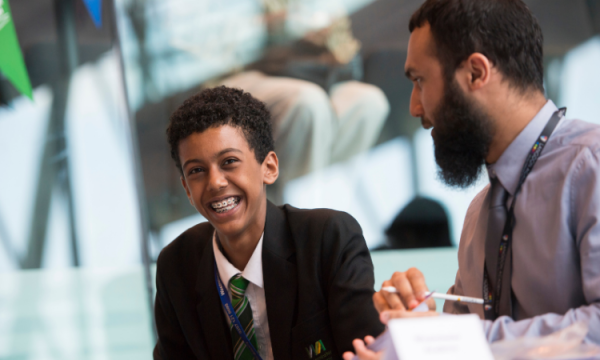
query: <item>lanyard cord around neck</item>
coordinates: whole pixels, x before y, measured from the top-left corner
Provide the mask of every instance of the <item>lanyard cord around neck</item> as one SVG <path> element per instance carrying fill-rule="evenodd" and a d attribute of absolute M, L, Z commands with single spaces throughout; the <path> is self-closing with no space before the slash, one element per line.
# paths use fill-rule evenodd
<path fill-rule="evenodd" d="M 255 347 L 252 344 L 248 338 L 243 328 L 233 307 L 231 300 L 227 291 L 220 278 L 217 266 L 215 260 L 214 268 L 215 280 L 219 296 L 222 304 L 228 317 L 230 320 L 233 327 L 236 331 L 240 337 L 251 351 L 256 360 L 262 360 L 262 359 Z"/>
<path fill-rule="evenodd" d="M 514 211 L 516 200 L 522 186 L 542 152 L 550 136 L 566 112 L 566 108 L 561 108 L 554 113 L 539 136 L 528 155 L 521 171 L 519 182 L 517 186 L 509 209 L 507 213 L 507 218 L 504 227 L 500 243 L 496 273 L 496 284 L 493 294 L 489 284 L 489 276 L 485 264 L 484 265 L 483 287 L 484 313 L 486 319 L 491 320 L 495 320 L 498 316 L 500 308 L 500 297 L 502 289 L 502 276 L 504 271 L 506 256 L 512 241 L 513 232 L 516 221 Z"/>

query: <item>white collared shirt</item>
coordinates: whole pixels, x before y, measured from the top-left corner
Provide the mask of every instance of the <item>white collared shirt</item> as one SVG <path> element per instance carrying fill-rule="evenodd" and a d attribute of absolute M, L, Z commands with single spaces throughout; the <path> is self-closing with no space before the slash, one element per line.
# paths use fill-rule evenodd
<path fill-rule="evenodd" d="M 243 271 L 238 270 L 235 266 L 230 263 L 220 250 L 216 238 L 216 231 L 213 235 L 213 249 L 218 271 L 222 282 L 229 289 L 230 279 L 234 276 L 241 273 L 243 278 L 250 281 L 245 294 L 247 296 L 252 312 L 257 343 L 259 353 L 264 360 L 273 360 L 273 356 L 267 314 L 264 287 L 262 265 L 262 248 L 264 233 L 261 237 L 250 259 Z M 229 326 L 230 320 L 226 314 L 226 318 Z M 229 294 L 230 299 L 232 294 Z"/>

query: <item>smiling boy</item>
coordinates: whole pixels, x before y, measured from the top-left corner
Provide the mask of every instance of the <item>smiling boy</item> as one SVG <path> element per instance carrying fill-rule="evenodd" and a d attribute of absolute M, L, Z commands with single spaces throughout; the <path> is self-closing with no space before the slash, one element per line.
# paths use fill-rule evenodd
<path fill-rule="evenodd" d="M 352 339 L 370 334 L 378 334 L 383 330 L 371 300 L 374 281 L 372 262 L 358 223 L 348 214 L 325 209 L 302 210 L 286 205 L 278 207 L 267 201 L 266 186 L 274 183 L 278 176 L 278 160 L 275 154 L 269 113 L 261 102 L 241 90 L 220 87 L 203 91 L 187 100 L 171 117 L 167 133 L 173 159 L 181 174 L 181 181 L 191 204 L 208 220 L 189 229 L 162 250 L 157 262 L 157 291 L 155 309 L 158 339 L 154 352 L 154 359 L 335 359 L 351 347 Z"/>

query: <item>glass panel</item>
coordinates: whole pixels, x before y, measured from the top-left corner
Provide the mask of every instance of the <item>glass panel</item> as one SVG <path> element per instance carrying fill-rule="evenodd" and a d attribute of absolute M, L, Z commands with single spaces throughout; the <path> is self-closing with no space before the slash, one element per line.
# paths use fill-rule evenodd
<path fill-rule="evenodd" d="M 101 23 L 96 26 L 86 5 L 91 3 L 78 0 L 21 0 L 9 1 L 19 42 L 33 88 L 33 100 L 20 95 L 6 77 L 0 78 L 0 161 L 0 323 L 0 358 L 73 359 L 104 358 L 149 358 L 154 342 L 149 288 L 150 275 L 143 266 L 143 231 L 139 192 L 136 154 L 137 148 L 131 127 L 112 2 L 107 0 L 100 2 Z"/>
<path fill-rule="evenodd" d="M 204 220 L 189 204 L 169 155 L 164 133 L 170 114 L 188 97 L 204 88 L 222 84 L 244 88 L 266 103 L 273 113 L 274 132 L 281 167 L 276 196 L 270 196 L 271 201 L 309 208 L 327 207 L 345 211 L 356 217 L 363 228 L 368 245 L 373 249 L 390 247 L 391 237 L 388 232 L 394 222 L 417 216 L 411 225 L 420 237 L 443 238 L 446 245 L 458 245 L 465 213 L 471 200 L 488 183 L 485 173 L 475 185 L 466 190 L 450 189 L 438 180 L 431 136 L 408 112 L 412 84 L 405 79 L 403 69 L 409 35 L 408 19 L 423 1 L 399 3 L 387 0 L 356 0 L 300 1 L 291 0 L 159 1 L 117 0 L 130 105 L 135 112 L 148 205 L 153 259 L 161 249 L 188 227 Z M 342 129 L 343 107 L 359 124 L 365 117 L 374 123 L 377 111 L 386 107 L 371 99 L 368 91 L 353 96 L 351 90 L 335 97 L 341 81 L 328 88 L 316 80 L 310 85 L 299 74 L 284 70 L 275 83 L 269 68 L 261 67 L 272 55 L 273 49 L 294 49 L 299 41 L 318 39 L 324 32 L 326 41 L 348 45 L 357 39 L 360 45 L 357 81 L 382 91 L 388 103 L 383 122 L 376 131 L 375 139 L 362 145 L 355 139 L 344 149 L 341 132 L 327 130 L 328 112 Z M 526 1 L 539 20 L 545 35 L 546 84 L 548 96 L 560 105 L 569 100 L 569 113 L 575 115 L 580 102 L 591 109 L 596 91 L 591 90 L 595 77 L 578 74 L 598 66 L 567 65 L 584 50 L 575 49 L 565 57 L 566 53 L 577 45 L 586 46 L 590 65 L 594 61 L 592 36 L 598 29 L 598 8 L 593 1 L 570 2 L 558 1 L 548 5 L 538 1 Z M 312 139 L 294 129 L 295 139 L 282 138 L 282 120 L 314 126 Z M 287 147 L 300 150 L 304 159 L 312 156 L 323 161 L 297 163 L 280 149 Z M 343 148 L 346 155 L 336 159 L 331 152 L 315 147 L 316 142 L 326 148 Z M 434 218 L 436 232 L 426 233 L 419 221 L 426 222 Z M 306 61 L 307 53 L 285 58 L 287 64 Z M 277 111 L 282 108 L 310 115 L 287 117 Z M 284 94 L 279 101 L 261 93 L 268 91 Z M 266 76 L 247 75 L 258 68 Z M 348 130 L 355 133 L 367 132 L 367 128 Z M 301 142 L 305 147 L 293 147 Z"/>
<path fill-rule="evenodd" d="M 328 207 L 349 212 L 359 221 L 370 249 L 390 247 L 390 227 L 409 218 L 418 241 L 426 236 L 457 246 L 468 204 L 487 182 L 486 176 L 466 191 L 449 189 L 437 180 L 431 135 L 408 113 L 412 85 L 404 76 L 409 17 L 423 1 L 365 0 L 113 0 L 10 0 L 16 32 L 34 90 L 32 101 L 20 95 L 4 75 L 0 75 L 0 343 L 0 358 L 80 359 L 93 358 L 149 358 L 155 341 L 151 312 L 153 262 L 162 248 L 179 234 L 204 219 L 189 204 L 172 161 L 164 134 L 170 114 L 187 98 L 202 89 L 222 84 L 244 88 L 266 103 L 272 112 L 282 176 L 268 196 L 275 202 L 309 208 Z M 545 35 L 545 85 L 549 99 L 569 108 L 568 116 L 599 123 L 600 6 L 594 1 L 530 1 L 526 1 L 540 21 Z M 394 272 L 413 265 L 422 268 L 436 290 L 443 291 L 454 281 L 456 247 L 441 249 L 373 253 L 377 284 Z M 96 26 L 86 5 L 100 4 L 100 24 Z M 307 45 L 320 56 L 302 53 Z M 422 220 L 436 220 L 424 231 Z M 284 63 L 272 61 L 284 53 Z"/>

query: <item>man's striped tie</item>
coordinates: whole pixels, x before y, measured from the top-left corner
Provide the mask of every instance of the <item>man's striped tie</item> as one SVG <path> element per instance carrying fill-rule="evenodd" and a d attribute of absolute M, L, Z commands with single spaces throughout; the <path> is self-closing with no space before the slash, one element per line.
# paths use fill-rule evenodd
<path fill-rule="evenodd" d="M 258 350 L 253 320 L 252 311 L 248 299 L 245 294 L 249 281 L 243 278 L 240 273 L 231 278 L 230 283 L 230 292 L 232 296 L 232 304 L 236 313 L 240 323 L 252 345 Z M 232 338 L 234 360 L 253 360 L 254 358 L 252 351 L 248 348 L 236 330 L 230 324 L 230 330 Z"/>

